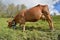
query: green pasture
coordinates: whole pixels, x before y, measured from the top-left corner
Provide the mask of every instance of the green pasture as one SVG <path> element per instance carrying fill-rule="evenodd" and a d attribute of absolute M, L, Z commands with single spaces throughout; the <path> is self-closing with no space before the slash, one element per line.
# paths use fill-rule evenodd
<path fill-rule="evenodd" d="M 11 18 L 0 18 L 0 40 L 58 40 L 58 35 L 60 35 L 60 16 L 53 16 L 53 20 L 55 31 L 51 32 L 49 31 L 49 27 L 47 22 L 45 21 L 40 20 L 36 22 L 26 22 L 25 26 L 26 24 L 26 31 L 24 32 L 22 32 L 21 26 L 20 28 L 17 24 L 17 29 L 8 28 L 7 24 L 8 26 L 7 21 L 8 20 Z"/>

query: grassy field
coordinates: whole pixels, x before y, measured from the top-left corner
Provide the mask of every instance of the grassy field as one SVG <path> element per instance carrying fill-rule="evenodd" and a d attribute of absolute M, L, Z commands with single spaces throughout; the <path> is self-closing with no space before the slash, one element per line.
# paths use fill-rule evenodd
<path fill-rule="evenodd" d="M 24 32 L 23 33 L 21 29 L 17 24 L 17 29 L 14 29 L 10 28 L 12 29 L 8 28 L 7 23 L 6 21 L 10 18 L 0 18 L 0 40 L 58 40 L 58 35 L 60 35 L 60 16 L 53 16 L 53 19 L 55 31 L 53 32 L 49 32 L 49 30 L 48 23 L 45 21 L 40 20 L 34 23 L 32 22 L 29 23 L 28 21 L 25 25 L 26 25 L 26 31 Z"/>

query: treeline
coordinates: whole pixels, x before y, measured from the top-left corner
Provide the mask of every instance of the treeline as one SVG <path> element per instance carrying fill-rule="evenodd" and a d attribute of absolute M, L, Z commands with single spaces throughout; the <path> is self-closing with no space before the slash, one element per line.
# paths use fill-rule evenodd
<path fill-rule="evenodd" d="M 0 17 L 13 17 L 19 12 L 23 9 L 24 9 L 28 8 L 23 4 L 19 5 L 15 5 L 12 3 L 7 5 L 5 4 L 1 1 L 0 2 Z"/>

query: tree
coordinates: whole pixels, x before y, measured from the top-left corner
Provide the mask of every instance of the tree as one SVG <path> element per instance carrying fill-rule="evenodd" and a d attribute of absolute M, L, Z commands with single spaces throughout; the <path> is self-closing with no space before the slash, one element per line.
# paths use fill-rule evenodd
<path fill-rule="evenodd" d="M 9 4 L 7 10 L 7 16 L 9 17 L 13 17 L 22 10 L 27 8 L 26 7 L 24 4 L 15 6 L 13 3 L 11 4 Z"/>
<path fill-rule="evenodd" d="M 56 13 L 54 13 L 54 16 L 56 16 Z"/>
<path fill-rule="evenodd" d="M 15 8 L 15 13 L 16 15 L 19 11 L 20 13 L 21 6 L 19 5 L 18 4 Z"/>
<path fill-rule="evenodd" d="M 11 17 L 12 17 L 15 12 L 14 9 L 15 11 L 15 5 L 12 3 L 13 4 L 9 4 L 7 10 L 8 16 Z"/>
<path fill-rule="evenodd" d="M 3 17 L 6 12 L 5 9 L 6 11 L 6 5 L 3 4 L 2 0 L 0 0 L 0 16 L 2 16 L 3 14 Z"/>
<path fill-rule="evenodd" d="M 21 6 L 21 10 L 26 9 L 27 8 L 23 3 Z"/>

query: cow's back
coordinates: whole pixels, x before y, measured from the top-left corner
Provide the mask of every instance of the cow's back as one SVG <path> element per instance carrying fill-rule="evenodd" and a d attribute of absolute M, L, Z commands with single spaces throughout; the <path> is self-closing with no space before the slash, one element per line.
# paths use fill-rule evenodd
<path fill-rule="evenodd" d="M 41 14 L 42 9 L 38 7 L 33 7 L 35 8 L 28 9 L 25 13 L 25 17 L 26 21 L 35 21 L 39 20 L 42 14 L 42 12 Z"/>
<path fill-rule="evenodd" d="M 38 20 L 42 17 L 43 13 L 42 15 L 43 8 L 47 7 L 44 5 L 38 5 L 36 6 L 31 8 L 27 10 L 23 10 L 18 14 L 16 15 L 14 19 L 18 22 L 20 22 L 17 20 L 21 20 L 22 17 L 25 21 L 36 21 Z"/>

